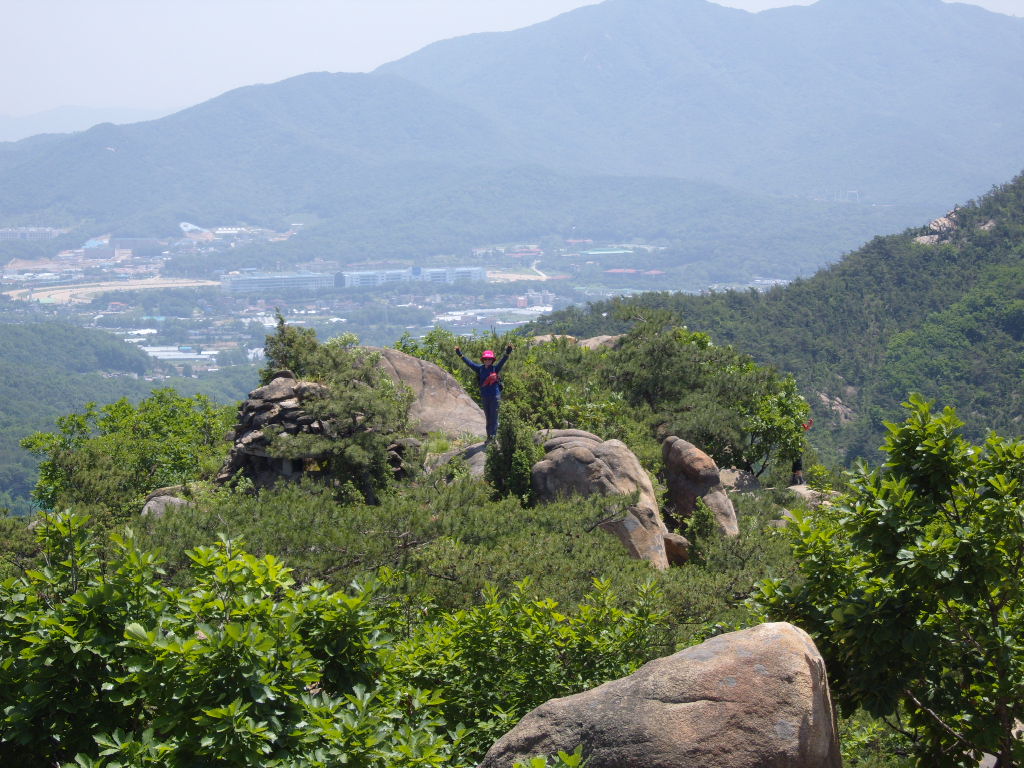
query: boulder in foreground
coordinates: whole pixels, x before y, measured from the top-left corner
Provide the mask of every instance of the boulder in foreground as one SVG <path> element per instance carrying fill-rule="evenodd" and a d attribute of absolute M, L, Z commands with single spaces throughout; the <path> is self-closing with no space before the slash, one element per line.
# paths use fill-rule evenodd
<path fill-rule="evenodd" d="M 493 745 L 479 768 L 507 768 L 530 757 L 575 749 L 581 743 L 590 768 L 841 768 L 842 763 L 823 659 L 807 634 L 789 623 L 770 623 L 712 638 L 704 643 L 651 662 L 629 676 L 576 695 L 548 701 L 525 716 L 516 727 Z"/>

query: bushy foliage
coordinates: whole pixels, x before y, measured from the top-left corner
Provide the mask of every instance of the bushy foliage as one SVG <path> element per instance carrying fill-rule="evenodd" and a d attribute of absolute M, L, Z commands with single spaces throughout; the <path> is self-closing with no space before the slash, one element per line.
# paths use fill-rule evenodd
<path fill-rule="evenodd" d="M 880 469 L 859 468 L 851 479 L 849 494 L 841 506 L 823 507 L 796 520 L 792 543 L 802 579 L 788 583 L 769 581 L 761 587 L 761 598 L 772 615 L 797 622 L 814 634 L 828 661 L 835 694 L 846 707 L 860 706 L 877 716 L 905 719 L 903 728 L 914 735 L 914 749 L 921 765 L 975 766 L 983 751 L 997 755 L 1002 765 L 1017 765 L 1024 757 L 1024 744 L 1013 735 L 1023 713 L 1018 692 L 1023 683 L 1024 656 L 1016 639 L 1024 618 L 1024 589 L 1019 574 L 1024 562 L 1024 443 L 993 435 L 982 445 L 972 445 L 958 433 L 962 424 L 951 408 L 934 415 L 930 403 L 914 395 L 906 406 L 909 414 L 902 424 L 887 424 L 886 462 Z"/>
<path fill-rule="evenodd" d="M 750 614 L 744 604 L 754 584 L 765 577 L 790 578 L 795 570 L 786 539 L 767 524 L 779 513 L 770 499 L 743 495 L 737 500 L 741 537 L 730 540 L 711 530 L 700 542 L 701 557 L 682 567 L 654 573 L 645 562 L 631 559 L 615 538 L 595 526 L 626 502 L 603 498 L 578 499 L 528 508 L 515 495 L 494 500 L 491 487 L 475 478 L 463 477 L 452 483 L 421 484 L 384 497 L 378 506 L 339 503 L 330 489 L 311 483 L 265 490 L 256 495 L 226 489 L 194 497 L 191 507 L 178 509 L 159 520 L 149 520 L 138 536 L 168 553 L 167 572 L 176 584 L 188 579 L 188 560 L 182 554 L 219 534 L 245 539 L 254 554 L 271 553 L 288 561 L 300 583 L 320 578 L 338 586 L 373 575 L 382 566 L 393 570 L 397 575 L 379 590 L 400 600 L 412 595 L 417 602 L 444 610 L 460 610 L 473 606 L 489 583 L 505 593 L 527 578 L 533 594 L 571 607 L 580 603 L 595 578 L 608 579 L 615 593 L 628 595 L 636 584 L 653 578 L 664 596 L 676 642 L 703 635 L 711 625 L 743 626 Z"/>
<path fill-rule="evenodd" d="M 690 332 L 669 312 L 651 312 L 642 314 L 630 332 L 612 349 L 588 350 L 565 338 L 544 343 L 520 342 L 504 373 L 503 410 L 515 424 L 515 429 L 504 430 L 491 477 L 501 489 L 507 482 L 528 490 L 528 485 L 516 480 L 511 457 L 525 445 L 522 438 L 527 429 L 582 429 L 606 439 L 619 439 L 627 443 L 649 470 L 657 472 L 661 464 L 660 439 L 672 433 L 683 437 L 710 453 L 721 466 L 742 466 L 761 474 L 772 462 L 786 464 L 802 452 L 804 437 L 801 426 L 810 413 L 792 378 L 783 376 L 731 348 L 715 346 L 707 334 Z M 458 376 L 469 393 L 478 389 L 452 351 L 460 345 L 470 357 L 510 342 L 510 336 L 459 337 L 438 329 L 419 342 L 405 337 L 397 348 L 436 363 Z"/>
<path fill-rule="evenodd" d="M 591 592 L 572 611 L 550 598 L 534 598 L 528 581 L 522 581 L 505 597 L 493 587 L 485 587 L 482 604 L 440 617 L 395 646 L 391 656 L 386 656 L 387 678 L 399 685 L 442 691 L 441 711 L 448 722 L 474 723 L 463 744 L 471 754 L 480 755 L 527 712 L 551 698 L 568 695 L 631 673 L 664 647 L 663 631 L 667 617 L 660 605 L 662 594 L 650 584 L 638 586 L 636 600 L 627 608 L 621 607 L 608 582 L 596 581 Z"/>
<path fill-rule="evenodd" d="M 634 403 L 648 406 L 660 437 L 673 433 L 694 443 L 711 455 L 720 466 L 739 466 L 761 474 L 773 459 L 791 459 L 802 450 L 803 428 L 810 410 L 790 377 L 784 377 L 767 367 L 757 366 L 750 357 L 729 347 L 715 346 L 707 334 L 688 331 L 671 313 L 653 312 L 639 320 L 609 357 L 605 373 L 612 385 Z"/>
<path fill-rule="evenodd" d="M 606 584 L 600 583 L 575 611 L 562 612 L 555 601 L 529 599 L 524 583 L 507 598 L 489 590 L 482 605 L 460 613 L 410 619 L 409 603 L 378 603 L 372 589 L 333 590 L 318 582 L 297 586 L 286 567 L 273 556 L 255 557 L 230 540 L 188 551 L 193 580 L 185 587 L 162 586 L 160 560 L 128 534 L 112 537 L 118 554 L 105 564 L 82 516 L 61 514 L 46 518 L 37 531 L 46 566 L 0 583 L 0 659 L 0 757 L 42 765 L 117 766 L 263 765 L 272 767 L 354 765 L 372 768 L 475 765 L 495 728 L 507 726 L 551 691 L 570 693 L 633 668 L 647 657 L 666 618 L 656 610 L 657 592 L 643 587 L 632 607 L 622 608 Z M 555 765 L 581 766 L 580 754 L 556 757 Z M 473 740 L 455 718 L 478 728 Z"/>
<path fill-rule="evenodd" d="M 510 494 L 526 502 L 533 501 L 532 468 L 544 455 L 543 448 L 535 442 L 536 427 L 522 415 L 522 409 L 517 401 L 503 406 L 496 441 L 489 446 L 485 468 L 485 477 L 499 494 Z"/>
<path fill-rule="evenodd" d="M 90 402 L 83 412 L 70 414 L 57 419 L 58 432 L 37 432 L 22 440 L 23 447 L 42 459 L 34 497 L 43 508 L 50 510 L 72 507 L 87 508 L 100 517 L 122 517 L 140 510 L 143 497 L 156 488 L 184 483 L 211 474 L 219 467 L 227 448 L 226 435 L 234 421 L 234 409 L 217 405 L 203 396 L 184 397 L 171 389 L 160 389 L 135 406 L 125 399 L 100 407 Z"/>

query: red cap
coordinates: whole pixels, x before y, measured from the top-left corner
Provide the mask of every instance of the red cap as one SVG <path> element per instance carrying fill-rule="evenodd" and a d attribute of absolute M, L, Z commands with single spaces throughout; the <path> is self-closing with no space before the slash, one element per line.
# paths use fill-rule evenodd
<path fill-rule="evenodd" d="M 495 359 L 496 356 L 493 350 L 485 350 L 482 354 L 481 359 Z"/>

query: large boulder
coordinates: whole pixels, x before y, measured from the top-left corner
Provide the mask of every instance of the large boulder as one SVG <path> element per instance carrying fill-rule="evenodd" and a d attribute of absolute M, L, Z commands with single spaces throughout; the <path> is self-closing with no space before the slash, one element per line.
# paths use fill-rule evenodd
<path fill-rule="evenodd" d="M 666 553 L 665 538 L 669 534 L 662 520 L 651 480 L 636 457 L 625 444 L 617 440 L 603 441 L 600 437 L 581 430 L 546 430 L 537 433 L 537 440 L 542 444 L 547 455 L 533 466 L 531 476 L 532 487 L 537 499 L 542 502 L 578 496 L 600 495 L 604 496 L 637 494 L 637 501 L 631 505 L 623 518 L 602 523 L 601 527 L 617 536 L 633 557 L 646 560 L 659 569 L 667 568 L 670 561 Z M 677 553 L 686 549 L 685 540 L 673 534 L 671 552 Z M 673 561 L 684 559 L 676 555 Z"/>
<path fill-rule="evenodd" d="M 486 443 L 478 442 L 463 448 L 455 448 L 444 453 L 428 456 L 425 463 L 427 471 L 433 472 L 443 467 L 447 467 L 457 459 L 462 461 L 469 476 L 483 478 L 485 474 L 486 460 L 487 456 Z"/>
<path fill-rule="evenodd" d="M 677 524 L 691 517 L 696 507 L 697 500 L 701 499 L 712 510 L 719 528 L 724 535 L 731 537 L 738 536 L 739 532 L 735 510 L 722 485 L 718 467 L 710 456 L 692 444 L 676 436 L 669 436 L 662 442 L 662 448 L 668 492 L 668 507 L 665 517 Z"/>
<path fill-rule="evenodd" d="M 395 382 L 404 384 L 410 388 L 415 398 L 410 408 L 409 417 L 414 430 L 421 434 L 440 433 L 453 438 L 458 438 L 467 435 L 484 437 L 486 433 L 486 423 L 483 411 L 465 391 L 455 378 L 433 363 L 414 357 L 395 349 L 366 347 L 380 354 L 380 366 Z"/>
<path fill-rule="evenodd" d="M 153 517 L 157 519 L 162 518 L 168 512 L 183 507 L 189 506 L 189 502 L 182 497 L 185 493 L 185 486 L 178 485 L 156 489 L 146 496 L 141 513 L 141 517 Z"/>
<path fill-rule="evenodd" d="M 731 493 L 744 493 L 753 492 L 761 490 L 761 485 L 758 477 L 748 470 L 743 470 L 735 468 L 730 468 L 726 469 L 720 469 L 719 474 L 721 483 L 726 492 Z"/>
<path fill-rule="evenodd" d="M 505 768 L 532 756 L 572 750 L 582 743 L 590 768 L 841 768 L 839 745 L 823 659 L 807 634 L 789 623 L 773 623 L 715 637 L 697 646 L 649 663 L 631 675 L 576 695 L 549 701 L 526 715 L 517 726 L 492 746 L 479 768 Z"/>

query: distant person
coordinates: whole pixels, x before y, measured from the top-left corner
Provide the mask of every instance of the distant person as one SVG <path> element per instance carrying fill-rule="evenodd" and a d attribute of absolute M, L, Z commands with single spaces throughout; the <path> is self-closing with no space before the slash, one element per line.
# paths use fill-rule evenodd
<path fill-rule="evenodd" d="M 514 348 L 509 343 L 501 360 L 495 363 L 495 353 L 491 350 L 485 350 L 481 356 L 481 363 L 475 363 L 463 355 L 460 347 L 455 347 L 455 352 L 460 356 L 464 363 L 476 372 L 481 397 L 481 401 L 486 419 L 486 434 L 488 443 L 492 441 L 497 432 L 499 420 L 499 412 L 502 384 L 500 373 Z"/>
<path fill-rule="evenodd" d="M 806 482 L 803 474 L 802 451 L 794 460 L 792 466 L 792 475 L 790 485 L 802 485 Z M 805 433 L 810 429 L 813 424 L 813 417 L 806 422 L 802 424 L 803 429 Z"/>

